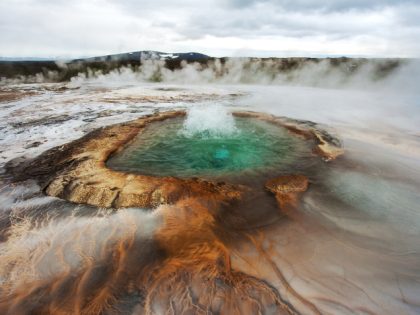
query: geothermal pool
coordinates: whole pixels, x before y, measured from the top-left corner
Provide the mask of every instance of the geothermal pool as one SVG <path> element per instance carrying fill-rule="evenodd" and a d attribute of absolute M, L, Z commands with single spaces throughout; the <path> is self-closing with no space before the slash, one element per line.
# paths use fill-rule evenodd
<path fill-rule="evenodd" d="M 14 85 L 6 87 L 18 96 L 15 100 L 0 103 L 1 182 L 0 193 L 0 314 L 176 314 L 180 313 L 205 314 L 420 314 L 420 157 L 418 92 L 334 89 L 296 86 L 230 85 L 202 85 L 149 84 L 123 81 L 119 82 L 84 82 L 81 86 L 53 84 Z M 220 200 L 209 194 L 202 198 L 190 196 L 172 203 L 146 207 L 100 207 L 49 195 L 46 190 L 52 184 L 43 178 L 44 164 L 33 165 L 28 178 L 17 180 L 17 172 L 35 158 L 63 152 L 67 143 L 76 140 L 75 154 L 65 166 L 87 162 L 88 153 L 78 151 L 86 136 L 92 145 L 100 131 L 144 117 L 182 109 L 187 116 L 152 122 L 110 156 L 100 174 L 116 173 L 113 194 L 121 184 L 125 188 L 119 193 L 136 194 L 139 188 L 132 185 L 136 176 L 169 177 L 169 190 L 181 181 L 201 185 L 203 181 L 225 182 L 244 189 L 241 200 Z M 240 110 L 256 111 L 316 122 L 342 141 L 345 154 L 329 162 L 315 153 L 305 140 L 276 125 L 251 118 L 236 117 L 230 114 Z M 266 180 L 287 174 L 299 174 L 308 178 L 308 188 L 284 208 L 279 208 L 276 196 L 265 188 Z M 85 191 L 106 189 L 97 180 L 98 172 L 80 168 Z M 81 190 L 81 184 L 50 164 L 54 176 L 62 176 L 63 193 Z M 155 181 L 152 194 L 158 201 L 162 193 L 160 182 Z M 109 132 L 109 141 L 121 135 Z M 104 193 L 95 197 L 98 202 L 106 197 Z"/>
<path fill-rule="evenodd" d="M 212 126 L 207 126 L 203 124 L 193 125 L 197 121 L 190 115 L 186 119 L 182 118 L 168 120 L 151 124 L 121 151 L 113 155 L 107 162 L 107 166 L 113 169 L 126 172 L 137 172 L 143 174 L 161 176 L 216 178 L 228 177 L 253 176 L 272 173 L 290 172 L 294 165 L 301 165 L 305 158 L 309 159 L 312 154 L 309 146 L 301 139 L 279 126 L 253 118 L 235 118 L 220 106 L 218 116 L 221 119 Z"/>

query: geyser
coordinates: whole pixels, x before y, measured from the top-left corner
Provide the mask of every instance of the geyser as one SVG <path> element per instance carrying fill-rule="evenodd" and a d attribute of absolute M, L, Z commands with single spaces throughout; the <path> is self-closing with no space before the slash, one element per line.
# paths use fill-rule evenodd
<path fill-rule="evenodd" d="M 186 116 L 185 111 L 172 111 L 142 117 L 136 120 L 98 129 L 77 140 L 62 146 L 54 148 L 35 158 L 17 166 L 11 165 L 10 171 L 16 180 L 36 179 L 47 195 L 54 196 L 74 202 L 109 208 L 138 207 L 156 207 L 161 204 L 172 204 L 187 197 L 196 197 L 212 199 L 216 202 L 227 202 L 240 200 L 251 191 L 262 191 L 268 179 L 288 174 L 304 174 L 311 169 L 317 170 L 317 161 L 333 159 L 342 153 L 339 141 L 313 123 L 253 112 L 233 112 L 229 119 L 235 124 L 230 133 L 214 133 L 213 129 L 191 131 L 185 130 L 183 122 Z M 126 154 L 136 147 L 140 149 L 141 160 L 135 161 L 135 170 L 121 171 L 109 168 L 110 157 Z M 141 145 L 135 146 L 137 140 Z"/>

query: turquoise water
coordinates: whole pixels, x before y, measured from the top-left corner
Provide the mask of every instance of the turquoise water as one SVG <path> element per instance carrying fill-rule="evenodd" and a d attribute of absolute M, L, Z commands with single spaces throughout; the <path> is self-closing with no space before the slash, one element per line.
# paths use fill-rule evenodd
<path fill-rule="evenodd" d="M 235 173 L 251 171 L 264 172 L 285 170 L 299 158 L 301 154 L 307 155 L 309 149 L 304 141 L 291 134 L 283 128 L 257 119 L 247 118 L 235 118 L 235 131 L 227 134 L 215 134 L 208 130 L 192 133 L 184 129 L 183 118 L 177 118 L 151 124 L 129 145 L 119 153 L 111 157 L 107 163 L 109 167 L 119 170 L 159 176 L 196 177 L 215 177 Z"/>

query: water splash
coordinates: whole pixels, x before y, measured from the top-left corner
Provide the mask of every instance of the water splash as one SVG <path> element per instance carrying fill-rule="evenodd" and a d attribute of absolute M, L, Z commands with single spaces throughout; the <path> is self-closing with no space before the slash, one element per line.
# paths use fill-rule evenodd
<path fill-rule="evenodd" d="M 235 124 L 235 120 L 231 113 L 224 106 L 215 104 L 216 105 L 196 106 L 189 109 L 183 128 L 181 131 L 183 135 L 187 137 L 200 136 L 207 138 L 213 138 L 231 136 L 239 132 Z"/>

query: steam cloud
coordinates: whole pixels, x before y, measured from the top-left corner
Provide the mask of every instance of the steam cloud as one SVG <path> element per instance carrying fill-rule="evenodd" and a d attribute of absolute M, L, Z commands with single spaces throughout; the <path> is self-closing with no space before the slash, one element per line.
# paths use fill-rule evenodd
<path fill-rule="evenodd" d="M 203 64 L 182 62 L 180 68 L 171 70 L 166 65 L 166 60 L 142 60 L 141 67 L 123 66 L 105 73 L 101 70 L 96 70 L 87 68 L 84 72 L 70 78 L 70 86 L 78 86 L 87 82 L 102 84 L 114 82 L 159 82 L 179 84 L 205 84 L 209 83 L 226 84 L 296 85 L 333 88 L 390 89 L 388 88 L 414 90 L 420 76 L 420 63 L 414 59 L 403 59 L 399 60 L 385 59 L 292 59 L 231 58 L 226 60 L 216 59 Z M 0 84 L 6 84 L 56 82 L 61 75 L 53 70 L 46 73 L 12 79 L 8 78 L 1 78 Z M 59 63 L 64 70 L 68 66 L 64 63 Z"/>

